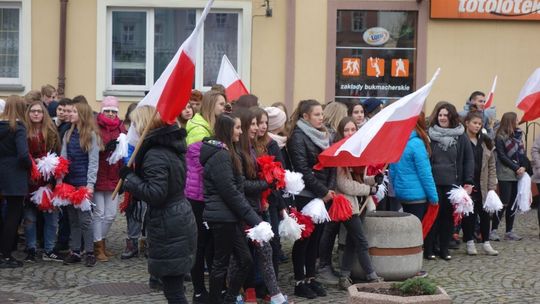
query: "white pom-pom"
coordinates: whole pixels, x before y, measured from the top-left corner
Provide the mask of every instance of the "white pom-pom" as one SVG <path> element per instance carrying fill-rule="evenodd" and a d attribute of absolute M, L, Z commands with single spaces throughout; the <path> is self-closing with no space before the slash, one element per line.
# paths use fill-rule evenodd
<path fill-rule="evenodd" d="M 383 183 L 378 186 L 378 189 L 375 195 L 377 202 L 381 202 L 385 197 L 387 193 L 387 188 L 385 183 Z"/>
<path fill-rule="evenodd" d="M 274 237 L 274 234 L 272 230 L 271 225 L 267 222 L 263 221 L 254 227 L 247 230 L 247 235 L 251 240 L 259 242 L 267 242 Z"/>
<path fill-rule="evenodd" d="M 91 211 L 91 208 L 93 204 L 89 199 L 85 198 L 79 205 L 72 205 L 76 208 L 81 210 L 82 211 Z"/>
<path fill-rule="evenodd" d="M 46 200 L 50 201 L 52 197 L 52 192 L 49 187 L 43 186 L 45 187 L 40 187 L 35 191 L 31 193 L 31 195 L 30 200 L 36 205 L 41 205 L 45 196 Z"/>
<path fill-rule="evenodd" d="M 319 224 L 330 221 L 331 220 L 325 206 L 325 203 L 320 198 L 316 198 L 312 200 L 301 210 L 302 215 L 303 214 L 309 216 L 312 218 L 313 223 L 318 224 Z"/>
<path fill-rule="evenodd" d="M 58 207 L 66 206 L 71 205 L 71 202 L 67 199 L 65 199 L 55 196 L 52 201 L 53 206 Z"/>
<path fill-rule="evenodd" d="M 530 176 L 525 172 L 518 180 L 518 188 L 517 195 L 512 208 L 516 212 L 522 214 L 527 212 L 531 209 L 530 206 L 532 202 L 531 180 Z"/>
<path fill-rule="evenodd" d="M 454 213 L 462 216 L 466 216 L 470 214 L 474 213 L 474 205 L 472 200 L 465 189 L 459 185 L 459 187 L 455 186 L 452 190 L 448 192 L 450 202 L 454 205 Z"/>
<path fill-rule="evenodd" d="M 488 213 L 494 213 L 503 209 L 503 205 L 499 197 L 495 191 L 491 190 L 487 192 L 487 194 L 483 208 Z"/>
<path fill-rule="evenodd" d="M 59 162 L 59 159 L 56 153 L 52 152 L 48 152 L 47 155 L 37 160 L 37 164 L 36 164 L 39 171 L 45 180 L 49 180 L 53 175 L 54 177 L 54 172 Z"/>
<path fill-rule="evenodd" d="M 303 175 L 302 174 L 298 172 L 294 172 L 287 170 L 285 170 L 285 192 L 289 194 L 296 195 L 297 195 L 305 188 L 305 184 L 303 180 Z"/>
<path fill-rule="evenodd" d="M 127 135 L 123 133 L 121 133 L 117 139 L 117 144 L 115 149 L 107 160 L 110 165 L 114 164 L 128 155 L 128 142 Z"/>
<path fill-rule="evenodd" d="M 305 225 L 300 224 L 293 218 L 288 215 L 284 212 L 284 216 L 283 220 L 279 223 L 279 234 L 281 238 L 285 240 L 289 240 L 293 242 L 301 238 L 302 231 L 305 229 Z"/>

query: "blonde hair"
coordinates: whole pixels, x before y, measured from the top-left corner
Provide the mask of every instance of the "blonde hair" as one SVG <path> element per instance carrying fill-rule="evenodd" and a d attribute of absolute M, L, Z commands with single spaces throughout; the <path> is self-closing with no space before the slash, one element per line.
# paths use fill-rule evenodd
<path fill-rule="evenodd" d="M 338 127 L 341 120 L 342 119 L 347 116 L 348 112 L 348 108 L 345 104 L 338 102 L 330 102 L 325 106 L 323 113 L 323 118 L 325 125 L 330 126 L 333 130 L 337 130 Z"/>
<path fill-rule="evenodd" d="M 42 97 L 52 97 L 55 92 L 56 92 L 56 88 L 53 86 L 49 84 L 48 84 L 41 86 L 41 93 Z"/>
<path fill-rule="evenodd" d="M 222 96 L 226 101 L 226 96 L 222 93 L 218 91 L 210 90 L 203 95 L 201 107 L 199 114 L 209 123 L 211 129 L 213 130 L 217 118 L 215 114 L 215 108 L 218 101 L 219 96 Z"/>
<path fill-rule="evenodd" d="M 29 104 L 35 101 L 41 101 L 42 97 L 41 91 L 37 90 L 30 90 L 24 97 L 24 99 L 27 104 Z"/>
<path fill-rule="evenodd" d="M 54 123 L 50 117 L 47 110 L 42 102 L 34 101 L 27 107 L 25 117 L 27 129 L 27 138 L 29 139 L 35 136 L 37 136 L 41 133 L 45 142 L 47 151 L 58 152 L 60 147 L 60 140 L 58 132 L 56 127 Z M 41 123 L 37 124 L 32 122 L 30 118 L 30 112 L 32 107 L 39 106 L 43 113 L 43 119 Z"/>
<path fill-rule="evenodd" d="M 7 98 L 5 105 L 4 112 L 0 114 L 0 119 L 3 120 L 8 121 L 10 130 L 15 131 L 17 127 L 17 121 L 24 122 L 25 113 L 26 107 L 25 103 L 21 97 L 16 95 L 12 95 Z"/>
<path fill-rule="evenodd" d="M 155 108 L 151 106 L 147 105 L 135 108 L 130 114 L 130 119 L 140 137 L 149 123 L 149 131 L 157 128 L 165 126 L 165 124 L 161 119 L 159 112 L 156 112 L 156 115 L 153 117 L 155 111 Z"/>
<path fill-rule="evenodd" d="M 92 133 L 95 134 L 98 146 L 102 149 L 103 147 L 101 140 L 100 133 L 95 120 L 92 109 L 88 104 L 82 103 L 77 103 L 73 105 L 78 114 L 79 119 L 77 123 L 72 124 L 71 128 L 67 134 L 68 143 L 75 127 L 78 129 L 79 135 L 80 146 L 84 152 L 89 152 L 92 146 Z"/>

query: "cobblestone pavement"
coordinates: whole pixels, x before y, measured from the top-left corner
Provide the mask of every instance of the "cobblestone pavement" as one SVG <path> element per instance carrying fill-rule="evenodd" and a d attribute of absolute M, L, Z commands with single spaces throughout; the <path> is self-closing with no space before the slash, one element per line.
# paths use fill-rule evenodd
<path fill-rule="evenodd" d="M 516 232 L 524 237 L 523 241 L 515 242 L 504 241 L 492 243 L 501 254 L 497 257 L 489 257 L 480 253 L 477 257 L 466 256 L 463 248 L 452 252 L 454 258 L 448 262 L 442 260 L 426 261 L 424 268 L 452 297 L 455 303 L 540 303 L 540 245 L 536 209 L 525 215 L 519 215 L 516 221 Z M 144 258 L 136 258 L 129 260 L 121 260 L 116 256 L 106 263 L 98 263 L 93 269 L 79 265 L 65 266 L 57 262 L 46 262 L 40 261 L 34 264 L 26 264 L 20 269 L 0 270 L 0 303 L 92 303 L 165 303 L 162 293 L 150 292 L 146 285 L 148 277 L 146 270 L 146 262 Z M 124 244 L 125 222 L 123 217 L 119 216 L 113 227 L 109 243 L 112 250 L 117 253 L 121 252 Z M 295 303 L 347 303 L 347 293 L 333 288 L 328 288 L 328 296 L 314 300 L 294 299 Z M 291 278 L 292 266 L 290 262 L 281 265 L 280 284 L 286 294 L 293 295 Z M 190 283 L 186 283 L 188 299 L 191 299 L 192 291 Z M 124 293 L 118 296 L 121 286 Z M 24 258 L 20 251 L 16 256 Z M 290 250 L 290 246 L 285 246 L 286 250 Z"/>

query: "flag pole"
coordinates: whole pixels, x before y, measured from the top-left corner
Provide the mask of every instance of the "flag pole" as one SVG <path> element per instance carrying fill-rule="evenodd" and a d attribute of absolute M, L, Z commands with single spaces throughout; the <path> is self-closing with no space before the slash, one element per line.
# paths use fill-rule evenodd
<path fill-rule="evenodd" d="M 155 118 L 157 114 L 158 113 L 157 108 L 154 107 L 154 112 L 151 118 L 145 127 L 142 134 L 139 139 L 129 160 L 127 166 L 128 168 L 132 166 L 136 156 L 138 153 L 141 147 L 143 142 L 149 131 L 151 123 Z M 114 200 L 118 194 L 123 184 L 123 180 L 124 179 L 120 178 L 112 195 L 112 199 Z"/>

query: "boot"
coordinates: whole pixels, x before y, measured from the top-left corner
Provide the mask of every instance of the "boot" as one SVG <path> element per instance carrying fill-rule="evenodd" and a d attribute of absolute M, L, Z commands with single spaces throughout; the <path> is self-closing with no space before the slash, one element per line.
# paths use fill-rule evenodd
<path fill-rule="evenodd" d="M 126 246 L 123 253 L 121 255 L 121 259 L 129 259 L 135 257 L 137 257 L 139 252 L 137 247 L 138 241 L 138 239 L 126 239 Z"/>
<path fill-rule="evenodd" d="M 104 242 L 102 239 L 101 241 L 95 242 L 94 243 L 94 251 L 95 259 L 96 259 L 101 262 L 106 262 L 108 261 L 108 257 L 105 255 L 104 250 Z"/>
<path fill-rule="evenodd" d="M 147 256 L 146 247 L 147 249 L 146 239 L 142 239 L 140 240 L 139 241 L 139 252 L 141 252 L 145 258 L 149 257 Z"/>
<path fill-rule="evenodd" d="M 500 253 L 499 252 L 493 249 L 489 241 L 483 243 L 482 248 L 484 251 L 486 255 L 495 256 L 496 256 Z"/>
<path fill-rule="evenodd" d="M 107 244 L 106 239 L 102 239 L 103 243 L 104 252 L 107 257 L 113 257 L 114 255 L 114 253 L 107 249 Z"/>

